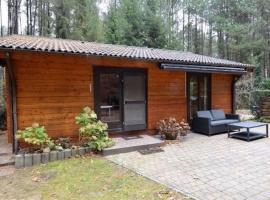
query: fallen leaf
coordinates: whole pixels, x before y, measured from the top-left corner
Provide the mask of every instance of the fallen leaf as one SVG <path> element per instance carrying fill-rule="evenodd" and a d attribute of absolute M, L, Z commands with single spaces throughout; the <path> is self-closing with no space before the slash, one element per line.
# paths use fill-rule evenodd
<path fill-rule="evenodd" d="M 163 190 L 165 191 L 159 191 L 159 194 L 169 194 L 169 191 L 167 190 Z"/>
<path fill-rule="evenodd" d="M 39 182 L 40 181 L 39 177 L 34 177 L 33 176 L 32 181 L 36 182 Z"/>

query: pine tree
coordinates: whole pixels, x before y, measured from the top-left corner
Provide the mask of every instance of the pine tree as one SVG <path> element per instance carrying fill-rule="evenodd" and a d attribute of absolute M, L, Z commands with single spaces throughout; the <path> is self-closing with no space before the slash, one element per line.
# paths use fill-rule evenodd
<path fill-rule="evenodd" d="M 166 45 L 166 39 L 165 24 L 160 13 L 158 9 L 160 4 L 157 0 L 147 0 L 145 4 L 144 26 L 145 36 L 146 37 L 145 41 L 143 45 L 149 47 L 160 48 L 164 48 Z"/>
<path fill-rule="evenodd" d="M 75 39 L 91 41 L 97 41 L 101 40 L 103 36 L 102 33 L 101 28 L 101 23 L 98 11 L 97 2 L 97 0 L 78 0 L 74 2 L 74 14 L 72 15 L 73 23 L 72 22 L 71 38 Z"/>
<path fill-rule="evenodd" d="M 115 1 L 113 2 L 111 2 L 108 13 L 105 19 L 105 40 L 107 43 L 116 44 L 124 44 L 124 31 L 126 26 L 128 26 L 126 19 L 124 18 L 124 14 L 122 13 L 121 6 Z"/>
<path fill-rule="evenodd" d="M 54 7 L 53 11 L 55 16 L 55 33 L 56 37 L 61 38 L 69 38 L 70 34 L 70 30 L 71 12 L 71 7 L 73 3 L 73 1 L 71 0 L 54 0 L 53 3 L 53 7 Z"/>

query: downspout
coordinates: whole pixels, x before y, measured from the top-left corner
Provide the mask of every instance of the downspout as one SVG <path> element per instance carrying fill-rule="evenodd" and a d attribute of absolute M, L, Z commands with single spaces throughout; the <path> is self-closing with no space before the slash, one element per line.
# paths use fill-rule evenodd
<path fill-rule="evenodd" d="M 233 114 L 236 114 L 236 84 L 240 79 L 242 76 L 241 74 L 240 76 L 238 76 L 234 77 L 232 85 L 232 108 Z"/>
<path fill-rule="evenodd" d="M 17 128 L 17 96 L 16 98 L 17 92 L 17 86 L 16 81 L 10 59 L 10 53 L 8 52 L 6 52 L 6 60 L 8 72 L 9 77 L 9 81 L 10 93 L 12 103 L 11 107 L 12 111 L 13 132 L 13 153 L 17 154 L 18 152 L 18 142 L 16 138 Z"/>

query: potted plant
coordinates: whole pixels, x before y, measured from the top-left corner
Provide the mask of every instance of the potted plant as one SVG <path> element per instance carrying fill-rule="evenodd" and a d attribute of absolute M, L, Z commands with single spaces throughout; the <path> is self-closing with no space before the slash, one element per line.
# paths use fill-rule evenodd
<path fill-rule="evenodd" d="M 157 127 L 158 131 L 162 138 L 166 139 L 167 140 L 174 140 L 176 139 L 178 135 L 183 136 L 185 136 L 188 132 L 190 129 L 189 125 L 183 120 L 179 123 L 175 118 L 171 117 L 167 119 L 163 119 L 157 122 Z"/>
<path fill-rule="evenodd" d="M 184 121 L 186 120 L 182 119 L 182 121 L 180 123 L 180 128 L 181 126 L 180 131 L 180 136 L 184 137 L 185 136 L 189 133 L 190 129 L 191 129 L 188 123 Z"/>

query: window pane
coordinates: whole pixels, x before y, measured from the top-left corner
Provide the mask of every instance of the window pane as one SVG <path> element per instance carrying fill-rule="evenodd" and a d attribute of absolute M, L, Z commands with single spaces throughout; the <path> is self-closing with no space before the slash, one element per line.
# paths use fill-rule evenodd
<path fill-rule="evenodd" d="M 135 130 L 142 129 L 146 127 L 146 118 L 145 89 L 146 85 L 145 79 L 145 75 L 143 74 L 124 74 L 124 101 L 125 103 L 124 108 L 125 130 Z"/>
<path fill-rule="evenodd" d="M 145 124 L 146 119 L 145 118 L 145 104 L 125 104 L 125 124 L 126 126 L 130 125 Z"/>
<path fill-rule="evenodd" d="M 189 108 L 190 112 L 190 118 L 192 119 L 195 115 L 198 109 L 198 85 L 197 76 L 192 76 L 191 75 L 189 84 L 190 90 L 190 98 L 189 96 L 190 102 L 189 101 L 190 110 Z"/>
<path fill-rule="evenodd" d="M 193 117 L 196 116 L 197 111 L 202 110 L 208 110 L 210 105 L 210 99 L 211 97 L 209 95 L 210 88 L 208 88 L 210 79 L 210 76 L 209 76 L 205 74 L 189 74 L 189 116 L 191 121 Z"/>
<path fill-rule="evenodd" d="M 120 86 L 120 78 L 119 74 L 115 73 L 104 73 L 100 74 L 100 86 L 99 90 L 100 94 L 100 117 L 101 121 L 108 123 L 110 129 L 120 128 L 121 127 L 121 123 L 120 100 L 121 84 Z"/>
<path fill-rule="evenodd" d="M 200 98 L 199 96 L 200 104 L 199 102 L 200 108 L 198 109 L 203 110 L 207 110 L 208 108 L 208 98 L 209 100 L 208 95 L 208 77 L 204 76 L 200 78 L 200 88 L 199 93 L 200 91 Z"/>
<path fill-rule="evenodd" d="M 124 99 L 127 101 L 141 101 L 145 100 L 145 76 L 143 75 L 128 75 L 124 77 Z"/>

